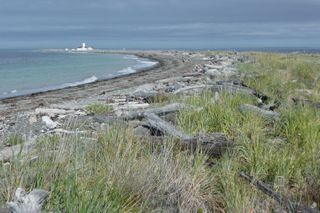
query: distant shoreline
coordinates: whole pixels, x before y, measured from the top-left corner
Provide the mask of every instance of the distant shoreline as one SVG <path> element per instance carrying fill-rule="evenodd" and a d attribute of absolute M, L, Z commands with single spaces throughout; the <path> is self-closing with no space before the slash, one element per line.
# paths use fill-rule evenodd
<path fill-rule="evenodd" d="M 31 89 L 16 95 L 14 93 L 10 95 L 2 97 L 0 95 L 0 101 L 3 100 L 13 99 L 16 98 L 33 96 L 44 93 L 53 91 L 57 91 L 69 88 L 81 86 L 87 84 L 97 83 L 103 81 L 107 81 L 111 79 L 119 78 L 132 74 L 143 71 L 147 71 L 152 69 L 156 67 L 159 63 L 159 62 L 154 59 L 140 57 L 134 54 L 130 54 L 121 52 L 110 52 L 94 50 L 89 52 L 90 53 L 96 54 L 100 54 L 121 55 L 134 56 L 141 60 L 148 60 L 148 61 L 156 63 L 156 64 L 144 67 L 139 68 L 135 68 L 132 73 L 123 73 L 115 76 L 102 78 L 96 78 L 95 76 L 81 80 L 73 82 L 66 82 L 60 85 L 42 88 Z M 45 49 L 39 51 L 58 52 L 65 52 L 64 50 L 60 49 Z M 80 55 L 83 52 L 79 52 Z M 95 77 L 95 79 L 92 79 L 92 77 Z M 129 67 L 128 67 L 124 69 L 131 68 Z M 122 71 L 118 71 L 119 73 Z"/>
<path fill-rule="evenodd" d="M 173 53 L 162 53 L 158 51 L 152 52 L 143 51 L 139 52 L 124 51 L 116 53 L 121 54 L 134 55 L 140 58 L 145 58 L 159 63 L 151 67 L 141 69 L 134 73 L 125 74 L 123 75 L 108 79 L 100 80 L 86 84 L 54 90 L 13 97 L 0 99 L 0 116 L 10 116 L 16 113 L 29 111 L 41 106 L 48 106 L 51 104 L 57 104 L 66 101 L 75 101 L 93 96 L 97 96 L 101 93 L 106 93 L 131 87 L 136 86 L 155 80 L 166 78 L 175 75 L 181 75 L 181 72 L 185 72 L 189 69 L 179 58 L 174 56 Z M 109 53 L 115 53 L 114 51 Z"/>

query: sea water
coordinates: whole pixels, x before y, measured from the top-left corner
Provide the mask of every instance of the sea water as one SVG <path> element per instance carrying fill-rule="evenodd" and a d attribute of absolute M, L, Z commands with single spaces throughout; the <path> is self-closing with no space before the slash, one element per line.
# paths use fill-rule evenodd
<path fill-rule="evenodd" d="M 140 69 L 155 65 L 156 62 L 130 55 L 114 54 L 72 52 L 58 51 L 23 50 L 0 50 L 0 98 L 10 97 L 57 89 L 89 83 L 99 80 L 106 79 L 126 74 L 135 72 Z"/>

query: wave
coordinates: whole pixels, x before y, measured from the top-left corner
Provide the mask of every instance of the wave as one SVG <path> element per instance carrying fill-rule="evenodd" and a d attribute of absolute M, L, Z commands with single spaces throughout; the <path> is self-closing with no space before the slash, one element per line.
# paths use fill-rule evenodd
<path fill-rule="evenodd" d="M 145 65 L 150 66 L 156 65 L 158 62 L 153 61 L 141 60 L 136 60 L 139 62 Z"/>
<path fill-rule="evenodd" d="M 84 80 L 71 83 L 67 83 L 62 85 L 62 87 L 67 87 L 76 86 L 84 84 L 92 83 L 98 80 L 99 79 L 95 76 L 91 76 L 91 77 L 84 79 Z"/>
<path fill-rule="evenodd" d="M 127 55 L 122 58 L 126 59 L 133 60 L 138 60 L 139 58 L 137 56 L 133 55 Z"/>
<path fill-rule="evenodd" d="M 131 67 L 127 67 L 129 68 L 126 68 L 117 72 L 118 73 L 123 74 L 127 74 L 134 73 L 137 71 Z"/>
<path fill-rule="evenodd" d="M 17 90 L 13 89 L 15 90 L 12 90 L 8 92 L 3 92 L 2 95 L 6 95 L 13 94 L 17 93 Z"/>

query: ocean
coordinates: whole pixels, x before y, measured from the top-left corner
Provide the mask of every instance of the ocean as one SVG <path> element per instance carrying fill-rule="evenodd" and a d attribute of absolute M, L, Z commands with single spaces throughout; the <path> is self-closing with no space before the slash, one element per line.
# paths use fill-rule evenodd
<path fill-rule="evenodd" d="M 56 51 L 32 50 L 0 50 L 0 99 L 5 98 L 57 89 L 84 84 L 135 72 L 140 69 L 155 65 L 156 62 L 130 55 L 114 54 L 91 53 Z"/>

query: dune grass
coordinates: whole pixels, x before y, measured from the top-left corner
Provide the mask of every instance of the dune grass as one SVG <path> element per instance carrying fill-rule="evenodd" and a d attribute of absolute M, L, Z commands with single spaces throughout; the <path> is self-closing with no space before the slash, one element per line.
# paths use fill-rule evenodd
<path fill-rule="evenodd" d="M 103 114 L 111 112 L 113 109 L 113 107 L 109 105 L 100 103 L 94 103 L 89 105 L 85 107 L 86 111 L 92 114 Z"/>
<path fill-rule="evenodd" d="M 249 53 L 249 57 L 253 58 L 255 62 L 239 64 L 242 80 L 251 87 L 265 93 L 281 103 L 278 112 L 282 115 L 278 121 L 271 122 L 258 115 L 249 113 L 244 114 L 238 109 L 241 104 L 258 104 L 256 98 L 246 95 L 220 94 L 219 100 L 215 100 L 212 93 L 206 92 L 202 96 L 186 97 L 170 97 L 170 101 L 186 103 L 189 107 L 177 115 L 176 124 L 188 134 L 222 132 L 235 142 L 235 146 L 219 159 L 210 159 L 200 151 L 192 154 L 186 151 L 181 151 L 180 147 L 174 143 L 174 139 L 167 138 L 161 145 L 155 145 L 149 137 L 142 139 L 134 135 L 132 129 L 116 124 L 101 131 L 97 137 L 48 137 L 39 139 L 37 150 L 31 155 L 22 159 L 18 157 L 10 164 L 0 164 L 0 204 L 12 199 L 15 189 L 20 186 L 27 189 L 40 188 L 51 191 L 46 210 L 68 212 L 236 212 L 270 212 L 277 207 L 274 201 L 240 178 L 238 172 L 243 171 L 267 183 L 278 192 L 296 202 L 308 206 L 315 202 L 320 206 L 320 110 L 312 107 L 294 104 L 290 99 L 299 95 L 314 101 L 319 100 L 319 77 L 320 73 L 317 55 L 294 55 L 263 53 Z M 91 113 L 104 113 L 110 111 L 94 106 Z"/>

